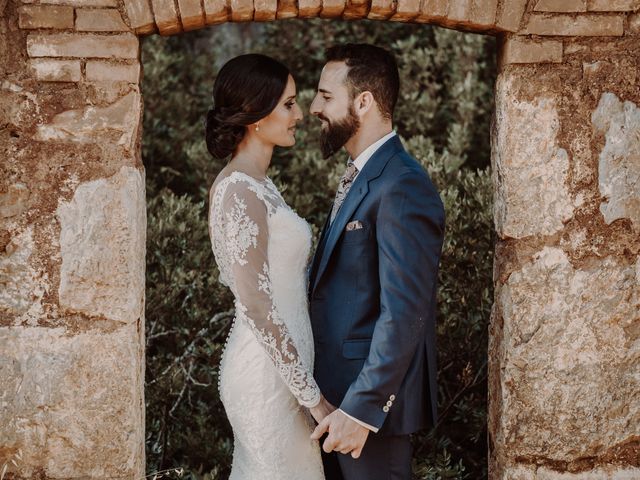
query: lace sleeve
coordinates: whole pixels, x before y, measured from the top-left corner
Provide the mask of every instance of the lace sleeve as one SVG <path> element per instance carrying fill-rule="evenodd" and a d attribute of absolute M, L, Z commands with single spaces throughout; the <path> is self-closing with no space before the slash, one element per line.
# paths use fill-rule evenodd
<path fill-rule="evenodd" d="M 269 237 L 267 219 L 268 215 L 267 204 L 246 182 L 239 182 L 229 185 L 223 197 L 222 208 L 224 219 L 224 239 L 236 297 L 236 314 L 238 319 L 246 321 L 269 356 L 287 385 L 300 404 L 309 408 L 317 405 L 320 400 L 320 391 L 313 377 L 312 372 L 302 363 L 286 325 L 276 309 L 273 301 L 267 253 Z"/>

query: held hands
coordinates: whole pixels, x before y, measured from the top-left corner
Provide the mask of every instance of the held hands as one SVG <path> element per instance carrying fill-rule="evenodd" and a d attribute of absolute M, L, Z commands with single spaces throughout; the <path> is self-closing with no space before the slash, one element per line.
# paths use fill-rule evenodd
<path fill-rule="evenodd" d="M 324 433 L 328 431 L 329 433 L 323 444 L 323 449 L 327 454 L 334 450 L 344 454 L 350 454 L 355 459 L 359 458 L 369 434 L 369 430 L 349 418 L 340 411 L 335 410 L 321 421 L 310 437 L 315 440 L 319 440 Z"/>
<path fill-rule="evenodd" d="M 327 401 L 322 394 L 320 401 L 316 406 L 309 409 L 311 414 L 317 423 L 321 423 L 325 418 L 337 408 Z"/>

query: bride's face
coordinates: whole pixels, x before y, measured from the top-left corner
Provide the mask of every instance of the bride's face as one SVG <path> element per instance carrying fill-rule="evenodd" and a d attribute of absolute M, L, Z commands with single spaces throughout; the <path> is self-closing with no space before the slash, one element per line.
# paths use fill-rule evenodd
<path fill-rule="evenodd" d="M 267 116 L 252 126 L 251 131 L 263 141 L 270 144 L 286 147 L 295 145 L 295 135 L 296 125 L 303 117 L 302 112 L 296 101 L 296 88 L 293 76 L 289 75 L 286 87 L 274 110 Z M 255 126 L 260 127 L 256 132 Z"/>

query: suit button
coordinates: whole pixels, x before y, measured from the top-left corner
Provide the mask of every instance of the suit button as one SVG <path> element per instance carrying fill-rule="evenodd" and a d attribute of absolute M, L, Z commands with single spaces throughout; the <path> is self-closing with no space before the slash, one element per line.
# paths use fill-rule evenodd
<path fill-rule="evenodd" d="M 392 401 L 387 401 L 386 405 L 387 407 L 391 407 L 393 403 Z"/>
<path fill-rule="evenodd" d="M 390 401 L 394 401 L 396 398 L 397 397 L 393 394 L 391 395 L 390 395 L 389 399 Z"/>
<path fill-rule="evenodd" d="M 385 407 L 384 405 L 382 409 L 385 413 L 389 412 L 389 408 L 386 404 Z"/>

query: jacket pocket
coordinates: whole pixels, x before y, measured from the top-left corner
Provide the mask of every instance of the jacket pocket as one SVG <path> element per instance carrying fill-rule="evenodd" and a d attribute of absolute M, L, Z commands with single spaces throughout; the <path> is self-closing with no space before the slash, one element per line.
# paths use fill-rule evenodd
<path fill-rule="evenodd" d="M 367 358 L 370 349 L 371 339 L 357 339 L 353 340 L 346 340 L 343 342 L 342 353 L 344 358 L 349 359 L 363 359 Z"/>

